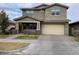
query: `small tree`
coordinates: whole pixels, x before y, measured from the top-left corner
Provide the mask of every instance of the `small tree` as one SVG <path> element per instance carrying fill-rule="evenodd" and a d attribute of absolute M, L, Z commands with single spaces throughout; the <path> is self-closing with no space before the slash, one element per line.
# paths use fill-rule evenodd
<path fill-rule="evenodd" d="M 9 26 L 8 17 L 4 11 L 2 10 L 0 13 L 0 24 L 2 33 L 5 34 L 6 32 L 7 27 Z"/>

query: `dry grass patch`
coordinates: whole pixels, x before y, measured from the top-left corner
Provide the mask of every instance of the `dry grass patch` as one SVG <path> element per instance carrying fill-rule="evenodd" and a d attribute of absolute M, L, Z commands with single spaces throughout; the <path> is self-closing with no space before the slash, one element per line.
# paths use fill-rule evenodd
<path fill-rule="evenodd" d="M 16 39 L 28 40 L 32 40 L 31 39 L 33 40 L 38 39 L 39 36 L 37 35 L 24 35 L 16 37 Z"/>
<path fill-rule="evenodd" d="M 29 45 L 29 43 L 19 43 L 7 42 L 0 42 L 0 50 L 3 51 L 10 51 L 18 49 L 25 47 Z"/>

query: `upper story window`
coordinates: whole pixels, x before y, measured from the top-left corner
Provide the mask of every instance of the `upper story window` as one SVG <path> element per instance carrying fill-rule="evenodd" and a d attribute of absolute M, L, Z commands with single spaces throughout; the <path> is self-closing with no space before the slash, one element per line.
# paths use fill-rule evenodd
<path fill-rule="evenodd" d="M 34 11 L 27 11 L 25 12 L 29 15 L 33 15 L 34 13 Z"/>
<path fill-rule="evenodd" d="M 60 10 L 56 9 L 52 10 L 51 9 L 52 15 L 56 16 L 60 15 Z"/>

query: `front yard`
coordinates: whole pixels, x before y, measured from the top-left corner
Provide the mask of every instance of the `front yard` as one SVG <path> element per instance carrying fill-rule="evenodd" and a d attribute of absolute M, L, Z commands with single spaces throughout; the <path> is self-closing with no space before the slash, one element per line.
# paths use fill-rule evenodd
<path fill-rule="evenodd" d="M 2 34 L 4 35 L 0 35 L 0 39 L 4 39 L 12 35 L 6 35 Z"/>
<path fill-rule="evenodd" d="M 0 51 L 10 51 L 18 49 L 29 46 L 29 43 L 19 43 L 7 42 L 0 42 Z"/>
<path fill-rule="evenodd" d="M 21 49 L 21 48 L 29 46 L 30 43 L 20 43 L 18 42 L 17 44 L 16 42 L 4 42 L 4 41 L 0 42 L 0 51 L 12 51 L 13 50 Z M 4 40 L 3 39 L 9 40 L 5 38 L 7 38 L 12 36 L 14 36 L 14 39 L 19 40 L 20 38 L 21 40 L 37 40 L 39 36 L 39 35 L 19 35 L 19 36 L 18 35 L 15 35 L 15 36 L 14 35 L 0 35 L 0 39 Z M 9 39 L 10 40 L 11 38 Z M 15 37 L 15 36 L 17 36 Z"/>
<path fill-rule="evenodd" d="M 34 40 L 38 39 L 39 36 L 37 35 L 24 35 L 16 37 L 16 39 L 27 40 Z"/>

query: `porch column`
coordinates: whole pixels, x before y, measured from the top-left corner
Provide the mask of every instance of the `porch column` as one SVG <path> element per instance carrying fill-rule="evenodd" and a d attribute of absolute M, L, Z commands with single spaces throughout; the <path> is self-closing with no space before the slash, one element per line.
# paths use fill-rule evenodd
<path fill-rule="evenodd" d="M 18 34 L 19 31 L 19 22 L 16 22 L 16 28 Z"/>
<path fill-rule="evenodd" d="M 37 22 L 37 30 L 40 30 L 40 22 Z"/>
<path fill-rule="evenodd" d="M 69 24 L 67 23 L 65 23 L 65 26 L 64 31 L 65 35 L 69 35 Z"/>

